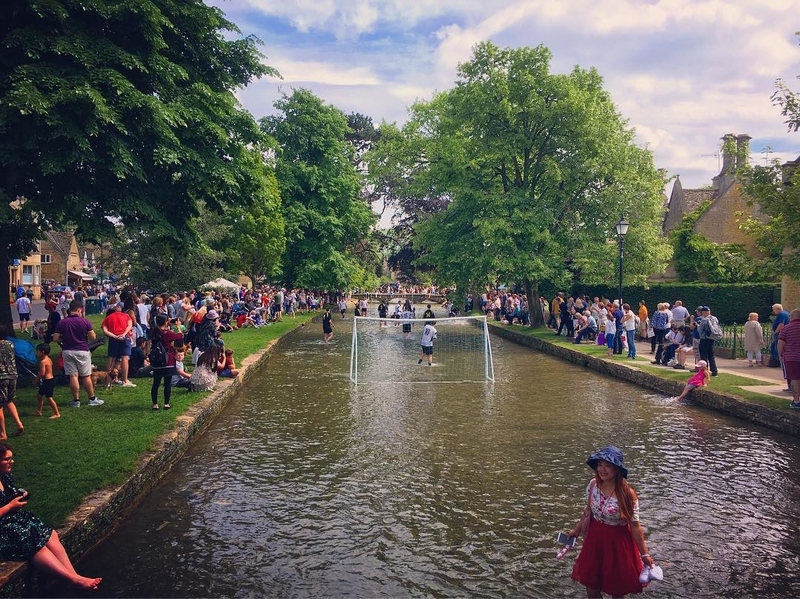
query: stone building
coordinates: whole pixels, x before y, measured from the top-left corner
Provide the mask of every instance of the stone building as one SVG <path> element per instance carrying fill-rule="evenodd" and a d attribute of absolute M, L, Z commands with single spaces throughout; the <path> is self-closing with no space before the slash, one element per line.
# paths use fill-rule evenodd
<path fill-rule="evenodd" d="M 42 281 L 53 280 L 58 285 L 67 285 L 74 287 L 92 279 L 93 277 L 82 272 L 81 260 L 75 236 L 71 233 L 48 231 L 40 243 Z"/>
<path fill-rule="evenodd" d="M 749 157 L 749 142 L 751 137 L 745 134 L 741 135 L 728 134 L 723 137 L 722 164 L 720 173 L 712 179 L 711 187 L 696 189 L 684 189 L 678 176 L 675 181 L 668 203 L 668 210 L 664 219 L 663 230 L 664 236 L 681 223 L 684 216 L 694 211 L 702 204 L 709 200 L 711 204 L 695 223 L 694 232 L 702 235 L 710 241 L 716 243 L 735 243 L 744 246 L 749 254 L 755 257 L 761 256 L 753 239 L 740 229 L 739 224 L 743 217 L 737 214 L 742 213 L 758 218 L 764 218 L 757 208 L 748 205 L 740 184 L 735 175 L 736 169 L 745 164 Z M 677 273 L 671 264 L 659 279 L 669 281 L 677 279 Z"/>

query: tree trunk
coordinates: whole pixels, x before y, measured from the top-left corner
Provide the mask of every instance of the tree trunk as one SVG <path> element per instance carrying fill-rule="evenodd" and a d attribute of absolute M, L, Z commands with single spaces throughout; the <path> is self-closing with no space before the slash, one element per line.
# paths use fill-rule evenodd
<path fill-rule="evenodd" d="M 6 326 L 8 336 L 15 337 L 11 307 L 10 302 L 10 277 L 9 266 L 11 258 L 8 251 L 8 245 L 5 243 L 0 243 L 0 273 L 0 287 L 3 291 L 4 296 L 0 298 L 0 322 Z"/>
<path fill-rule="evenodd" d="M 538 287 L 538 283 L 534 281 L 525 280 L 524 283 L 525 292 L 529 307 L 530 317 L 530 326 L 534 328 L 545 327 L 544 315 L 539 298 Z"/>

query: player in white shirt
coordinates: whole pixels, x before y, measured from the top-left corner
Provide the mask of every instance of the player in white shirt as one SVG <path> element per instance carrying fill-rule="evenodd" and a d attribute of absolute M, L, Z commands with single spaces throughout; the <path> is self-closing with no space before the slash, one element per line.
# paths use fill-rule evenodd
<path fill-rule="evenodd" d="M 435 321 L 431 321 L 426 323 L 423 329 L 420 343 L 422 348 L 422 354 L 418 361 L 418 365 L 422 363 L 424 359 L 427 355 L 428 365 L 432 367 L 433 355 L 433 342 L 436 338 L 437 331 L 435 327 Z"/>

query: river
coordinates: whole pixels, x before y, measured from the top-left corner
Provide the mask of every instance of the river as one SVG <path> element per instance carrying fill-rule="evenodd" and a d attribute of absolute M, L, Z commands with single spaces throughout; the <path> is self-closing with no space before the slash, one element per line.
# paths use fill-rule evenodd
<path fill-rule="evenodd" d="M 655 597 L 800 597 L 800 468 L 800 446 L 795 439 L 696 407 L 671 403 L 666 397 L 543 355 L 498 338 L 493 339 L 495 382 L 440 384 L 391 382 L 404 360 L 395 345 L 374 340 L 372 377 L 362 374 L 356 386 L 349 381 L 350 340 L 348 321 L 337 321 L 333 343 L 323 344 L 320 324 L 308 325 L 292 337 L 245 387 L 133 516 L 111 537 L 81 562 L 79 571 L 104 578 L 102 595 L 125 597 L 583 597 L 585 589 L 569 578 L 575 554 L 557 562 L 555 535 L 572 527 L 582 511 L 591 471 L 584 463 L 589 452 L 611 443 L 624 449 L 630 482 L 639 494 L 650 552 L 664 570 L 664 582 L 653 582 L 645 592 Z M 414 366 L 418 352 L 416 333 L 409 346 Z"/>

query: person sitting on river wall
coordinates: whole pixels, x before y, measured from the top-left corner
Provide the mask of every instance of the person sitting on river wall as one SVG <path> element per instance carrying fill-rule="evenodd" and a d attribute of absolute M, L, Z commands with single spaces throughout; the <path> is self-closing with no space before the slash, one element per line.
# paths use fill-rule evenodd
<path fill-rule="evenodd" d="M 682 392 L 679 396 L 670 398 L 675 401 L 681 401 L 695 388 L 701 386 L 706 386 L 710 381 L 711 374 L 709 370 L 707 362 L 704 360 L 700 360 L 696 366 L 697 371 L 687 382 Z"/>
<path fill-rule="evenodd" d="M 0 442 L 0 511 L 0 557 L 6 560 L 25 561 L 29 560 L 39 568 L 66 580 L 78 588 L 84 590 L 97 590 L 103 578 L 91 578 L 82 576 L 77 573 L 56 531 L 25 509 L 30 496 L 27 492 L 15 486 L 11 473 L 13 465 L 13 454 L 10 446 Z"/>

